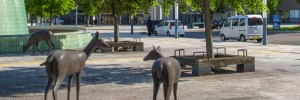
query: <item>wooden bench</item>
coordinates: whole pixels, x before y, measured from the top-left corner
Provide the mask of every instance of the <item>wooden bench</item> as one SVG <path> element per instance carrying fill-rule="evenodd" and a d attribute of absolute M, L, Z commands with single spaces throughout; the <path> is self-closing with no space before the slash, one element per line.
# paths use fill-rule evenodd
<path fill-rule="evenodd" d="M 188 65 L 192 66 L 192 75 L 198 76 L 203 75 L 211 75 L 212 71 L 212 66 L 219 67 L 225 67 L 228 65 L 236 64 L 236 68 L 237 72 L 254 72 L 255 70 L 255 58 L 250 56 L 247 56 L 247 50 L 245 49 L 239 49 L 238 51 L 238 55 L 226 54 L 226 50 L 225 48 L 225 53 L 217 53 L 215 54 L 213 59 L 209 59 L 209 53 L 205 52 L 194 52 L 193 55 L 176 55 L 176 52 L 179 51 L 180 52 L 185 50 L 183 49 L 179 50 L 174 51 L 174 56 L 170 56 L 178 60 L 180 64 L 184 67 L 186 66 L 184 65 Z M 239 55 L 239 52 L 243 51 L 243 55 Z"/>
<path fill-rule="evenodd" d="M 193 24 L 191 25 L 196 26 L 196 25 L 200 28 L 204 28 L 205 26 L 204 27 L 204 22 L 193 22 Z"/>
<path fill-rule="evenodd" d="M 120 50 L 127 51 L 128 49 L 132 49 L 132 51 L 141 51 L 145 50 L 143 49 L 143 45 L 144 47 L 143 42 L 141 42 L 140 38 L 133 38 L 133 41 L 119 41 L 118 43 L 114 42 L 110 39 L 107 39 L 110 41 L 106 41 L 107 45 L 108 43 L 110 47 L 104 48 L 101 49 L 102 52 L 112 52 L 116 50 L 118 51 Z"/>

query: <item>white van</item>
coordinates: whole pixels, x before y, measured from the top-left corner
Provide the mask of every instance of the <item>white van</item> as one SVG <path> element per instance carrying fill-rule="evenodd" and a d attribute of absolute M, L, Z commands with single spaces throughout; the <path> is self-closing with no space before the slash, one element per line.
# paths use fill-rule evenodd
<path fill-rule="evenodd" d="M 260 15 L 247 15 L 243 16 L 241 15 L 237 15 L 239 16 L 234 16 L 230 17 L 225 21 L 221 30 L 220 37 L 222 41 L 225 41 L 231 39 L 235 39 L 239 41 L 246 42 L 246 40 L 257 40 L 257 42 L 261 42 L 263 38 L 263 23 L 262 16 Z"/>

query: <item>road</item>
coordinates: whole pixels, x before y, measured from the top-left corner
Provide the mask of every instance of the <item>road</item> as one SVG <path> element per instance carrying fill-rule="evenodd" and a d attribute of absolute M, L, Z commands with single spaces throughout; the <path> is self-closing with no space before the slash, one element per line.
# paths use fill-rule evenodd
<path fill-rule="evenodd" d="M 267 38 L 268 44 L 274 44 L 291 45 L 300 45 L 300 32 L 268 32 L 268 34 Z M 183 38 L 190 38 L 205 39 L 205 37 L 204 28 L 196 28 L 192 29 L 185 29 L 185 37 Z M 100 27 L 93 27 L 88 29 L 89 32 L 94 32 L 99 31 L 102 33 L 113 33 L 113 26 L 102 26 Z M 146 27 L 142 25 L 138 25 L 134 27 L 134 33 L 138 33 L 145 32 L 147 31 Z M 216 42 L 223 42 L 221 41 L 220 40 L 220 31 L 218 30 L 213 30 L 213 40 Z M 122 33 L 130 33 L 130 26 L 126 25 L 121 25 L 119 29 L 122 36 Z M 253 43 L 257 43 L 256 41 L 248 40 L 247 42 Z M 235 40 L 228 40 L 233 42 L 237 40 Z"/>
<path fill-rule="evenodd" d="M 269 32 L 267 38 L 268 43 L 270 44 L 274 44 L 291 45 L 300 45 L 300 33 L 294 32 Z M 185 37 L 188 38 L 194 38 L 205 39 L 205 30 L 203 29 L 193 29 L 191 30 L 186 30 L 186 34 Z M 220 31 L 218 30 L 213 30 L 213 34 L 212 34 L 214 42 L 215 41 L 221 42 L 220 39 Z M 247 42 L 257 43 L 256 41 L 248 40 Z M 231 41 L 237 41 L 235 40 L 228 40 Z"/>

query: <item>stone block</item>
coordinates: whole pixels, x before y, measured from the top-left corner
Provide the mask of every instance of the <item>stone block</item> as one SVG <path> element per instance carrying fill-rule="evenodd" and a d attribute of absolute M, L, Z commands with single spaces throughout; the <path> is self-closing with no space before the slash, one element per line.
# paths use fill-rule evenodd
<path fill-rule="evenodd" d="M 143 45 L 139 45 L 141 46 L 137 46 L 133 47 L 133 51 L 144 51 L 144 49 Z"/>
<path fill-rule="evenodd" d="M 199 66 L 199 63 L 194 63 L 192 66 L 192 75 L 196 76 L 211 75 L 212 71 L 210 66 Z"/>
<path fill-rule="evenodd" d="M 236 68 L 237 72 L 254 72 L 255 70 L 255 63 L 246 63 L 244 64 L 237 64 Z"/>

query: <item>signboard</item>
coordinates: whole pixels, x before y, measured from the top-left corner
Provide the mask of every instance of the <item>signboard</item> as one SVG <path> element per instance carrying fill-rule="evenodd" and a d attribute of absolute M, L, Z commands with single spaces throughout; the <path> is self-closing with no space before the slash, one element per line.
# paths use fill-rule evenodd
<path fill-rule="evenodd" d="M 273 29 L 275 30 L 279 30 L 280 28 L 280 15 L 273 15 Z"/>

